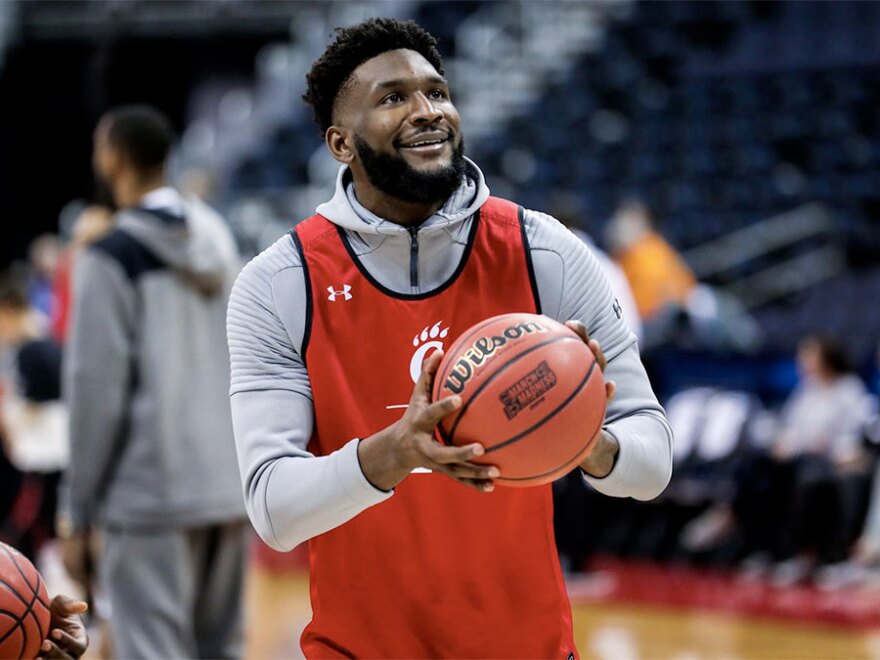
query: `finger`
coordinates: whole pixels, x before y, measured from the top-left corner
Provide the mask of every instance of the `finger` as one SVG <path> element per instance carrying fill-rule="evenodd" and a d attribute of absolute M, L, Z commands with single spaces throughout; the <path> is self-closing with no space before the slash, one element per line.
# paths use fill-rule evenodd
<path fill-rule="evenodd" d="M 57 659 L 66 660 L 76 657 L 66 652 L 53 642 L 46 639 L 41 646 L 40 657 L 53 660 Z"/>
<path fill-rule="evenodd" d="M 88 604 L 83 601 L 74 599 L 64 594 L 58 594 L 52 600 L 50 604 L 50 610 L 62 616 L 81 614 L 88 610 Z"/>
<path fill-rule="evenodd" d="M 424 416 L 424 421 L 429 425 L 431 429 L 443 418 L 459 409 L 462 405 L 462 401 L 460 395 L 453 395 L 443 398 L 427 406 L 421 414 Z"/>
<path fill-rule="evenodd" d="M 444 353 L 441 349 L 437 349 L 423 361 L 419 379 L 414 389 L 413 396 L 414 400 L 418 394 L 419 397 L 426 397 L 430 400 L 434 377 Z"/>
<path fill-rule="evenodd" d="M 86 651 L 87 643 L 85 636 L 84 628 L 79 627 L 80 636 L 76 636 L 72 635 L 68 632 L 61 629 L 56 629 L 52 630 L 50 636 L 53 642 L 67 652 L 76 657 L 81 655 Z"/>
<path fill-rule="evenodd" d="M 479 457 L 485 454 L 485 450 L 480 444 L 474 443 L 462 447 L 452 446 L 444 446 L 429 440 L 430 444 L 422 448 L 424 455 L 431 461 L 441 465 L 458 464 L 462 464 L 466 463 L 472 459 Z"/>
<path fill-rule="evenodd" d="M 587 342 L 596 359 L 599 364 L 601 370 L 604 372 L 607 365 L 607 361 L 601 348 L 597 340 L 590 340 Z"/>
<path fill-rule="evenodd" d="M 470 463 L 445 464 L 445 473 L 460 479 L 492 480 L 500 477 L 500 470 L 495 465 L 485 465 Z"/>
<path fill-rule="evenodd" d="M 616 394 L 616 381 L 606 381 L 606 401 L 609 402 L 613 399 Z"/>
<path fill-rule="evenodd" d="M 578 320 L 572 319 L 564 323 L 565 326 L 573 330 L 585 343 L 589 341 L 588 333 L 586 328 L 582 322 Z"/>
<path fill-rule="evenodd" d="M 462 478 L 451 477 L 456 481 L 467 487 L 482 493 L 489 493 L 495 491 L 495 482 L 488 480 L 460 479 Z"/>
<path fill-rule="evenodd" d="M 494 491 L 495 487 L 494 479 L 473 478 L 458 476 L 452 472 L 449 466 L 438 464 L 432 470 L 443 475 L 471 489 L 486 493 Z"/>

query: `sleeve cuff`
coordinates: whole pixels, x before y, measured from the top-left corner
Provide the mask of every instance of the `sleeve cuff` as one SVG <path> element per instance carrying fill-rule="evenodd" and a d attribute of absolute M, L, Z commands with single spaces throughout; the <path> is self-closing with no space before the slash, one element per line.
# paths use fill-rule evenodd
<path fill-rule="evenodd" d="M 367 479 L 362 471 L 358 455 L 359 438 L 354 438 L 339 450 L 339 456 L 336 462 L 336 477 L 341 486 L 352 500 L 362 505 L 369 506 L 385 501 L 393 495 L 394 491 L 384 491 L 373 486 Z"/>
<path fill-rule="evenodd" d="M 630 458 L 630 454 L 626 445 L 616 433 L 615 433 L 607 426 L 602 429 L 613 436 L 618 442 L 618 451 L 613 463 L 612 467 L 608 474 L 602 477 L 593 477 L 581 469 L 584 480 L 600 491 L 607 494 L 607 491 L 615 491 L 621 486 L 629 467 Z"/>

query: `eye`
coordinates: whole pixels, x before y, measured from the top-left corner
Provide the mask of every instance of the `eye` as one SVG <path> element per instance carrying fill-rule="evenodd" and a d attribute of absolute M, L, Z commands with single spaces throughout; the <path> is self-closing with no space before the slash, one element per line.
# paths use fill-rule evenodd
<path fill-rule="evenodd" d="M 396 92 L 393 92 L 384 97 L 381 102 L 383 104 L 392 104 L 397 103 L 403 100 L 403 96 Z"/>
<path fill-rule="evenodd" d="M 447 93 L 441 89 L 434 89 L 429 92 L 429 98 L 436 100 L 443 100 L 448 97 Z"/>

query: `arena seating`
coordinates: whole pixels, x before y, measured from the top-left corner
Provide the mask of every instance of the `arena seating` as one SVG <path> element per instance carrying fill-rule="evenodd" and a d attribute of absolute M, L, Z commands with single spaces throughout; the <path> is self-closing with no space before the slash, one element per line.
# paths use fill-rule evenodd
<path fill-rule="evenodd" d="M 847 272 L 829 271 L 825 279 L 756 306 L 751 310 L 765 332 L 769 352 L 790 353 L 801 336 L 815 331 L 845 332 L 856 357 L 869 368 L 880 334 L 880 306 L 862 304 L 880 281 L 880 270 L 873 266 L 880 254 L 880 88 L 879 4 L 854 2 L 818 3 L 636 2 L 626 14 L 608 24 L 600 45 L 572 62 L 563 62 L 526 109 L 496 130 L 467 143 L 496 194 L 510 194 L 526 206 L 550 211 L 559 192 L 574 193 L 585 211 L 581 225 L 601 243 L 605 224 L 622 198 L 640 196 L 654 209 L 660 231 L 683 252 L 736 230 L 810 203 L 820 203 L 834 223 L 830 239 L 846 258 Z M 298 112 L 295 120 L 279 128 L 264 146 L 244 160 L 232 175 L 232 190 L 243 193 L 306 185 L 317 142 L 308 117 Z M 454 17 L 431 2 L 416 3 L 414 17 L 443 38 L 444 52 L 454 57 L 460 45 L 455 24 L 479 11 L 484 2 L 452 4 Z M 751 274 L 781 257 L 771 253 L 738 274 Z M 816 246 L 806 240 L 791 256 Z M 850 318 L 860 318 L 859 328 L 844 327 Z M 708 283 L 726 287 L 729 282 L 711 278 Z"/>

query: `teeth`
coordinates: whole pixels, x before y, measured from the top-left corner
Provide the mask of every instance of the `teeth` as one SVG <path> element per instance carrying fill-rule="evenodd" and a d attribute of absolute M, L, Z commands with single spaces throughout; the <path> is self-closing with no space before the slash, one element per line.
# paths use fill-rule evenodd
<path fill-rule="evenodd" d="M 405 146 L 409 148 L 442 143 L 445 140 L 439 139 L 436 140 L 424 141 L 414 143 Z"/>

